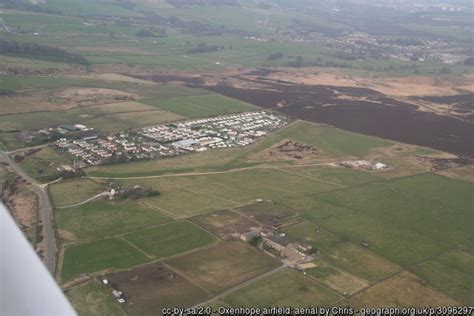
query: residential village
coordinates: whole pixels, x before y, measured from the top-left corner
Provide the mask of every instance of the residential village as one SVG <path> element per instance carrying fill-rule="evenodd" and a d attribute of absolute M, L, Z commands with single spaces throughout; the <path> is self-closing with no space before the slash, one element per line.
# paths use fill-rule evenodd
<path fill-rule="evenodd" d="M 55 147 L 59 150 L 72 156 L 75 163 L 76 168 L 102 164 L 171 157 L 192 152 L 202 152 L 210 149 L 242 147 L 253 143 L 258 139 L 267 134 L 267 132 L 281 128 L 288 123 L 287 118 L 281 115 L 263 111 L 257 111 L 214 117 L 181 121 L 147 127 L 138 130 L 121 132 L 116 134 L 104 135 L 95 134 L 78 139 L 63 137 L 55 142 Z"/>

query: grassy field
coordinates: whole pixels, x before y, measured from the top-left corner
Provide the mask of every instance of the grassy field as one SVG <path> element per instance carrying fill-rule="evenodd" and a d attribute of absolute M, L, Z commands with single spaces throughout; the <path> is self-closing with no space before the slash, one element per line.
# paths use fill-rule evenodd
<path fill-rule="evenodd" d="M 468 211 L 474 204 L 474 184 L 462 181 L 458 181 L 433 174 L 426 174 L 418 176 L 401 178 L 386 182 L 387 186 L 415 196 L 423 198 L 441 204 L 444 208 L 456 211 L 465 211 L 467 216 Z"/>
<path fill-rule="evenodd" d="M 326 262 L 321 258 L 317 258 L 313 263 L 318 266 L 314 268 L 307 269 L 304 271 L 331 289 L 345 296 L 354 294 L 368 287 L 371 284 L 366 280 L 361 278 L 342 270 L 335 268 Z"/>
<path fill-rule="evenodd" d="M 321 226 L 347 240 L 357 244 L 365 240 L 370 244 L 369 248 L 377 254 L 403 266 L 410 266 L 425 260 L 441 253 L 447 249 L 447 246 L 443 245 L 436 241 L 404 226 L 405 225 L 396 224 L 391 221 L 384 220 L 361 214 L 349 214 L 325 219 L 320 222 Z"/>
<path fill-rule="evenodd" d="M 449 245 L 472 250 L 470 222 L 474 220 L 474 215 L 471 211 L 474 202 L 472 193 L 474 189 L 473 185 L 465 182 L 461 182 L 434 175 L 421 175 L 402 178 L 387 181 L 382 184 L 369 184 L 345 190 L 336 191 L 326 194 L 319 194 L 318 198 L 333 204 L 344 206 L 383 221 L 389 221 L 414 232 L 422 234 L 438 242 L 442 245 Z"/>
<path fill-rule="evenodd" d="M 274 138 L 283 139 L 290 139 L 313 146 L 327 153 L 346 157 L 351 156 L 360 157 L 368 153 L 372 149 L 391 146 L 395 143 L 382 139 L 345 131 L 335 128 L 316 125 L 305 121 L 298 121 L 286 128 L 276 132 Z"/>
<path fill-rule="evenodd" d="M 242 215 L 255 221 L 263 224 L 267 224 L 271 222 L 276 218 L 278 218 L 282 221 L 298 218 L 299 214 L 296 210 L 288 207 L 277 202 L 271 201 L 261 201 L 259 202 L 250 204 L 236 208 L 235 207 L 235 211 Z"/>
<path fill-rule="evenodd" d="M 0 116 L 0 129 L 5 131 L 26 130 L 38 129 L 48 127 L 56 127 L 65 123 L 83 124 L 94 128 L 99 131 L 112 132 L 116 132 L 132 128 L 136 128 L 151 125 L 182 119 L 182 116 L 167 111 L 155 109 L 148 109 L 144 111 L 137 111 L 135 112 L 129 111 L 122 113 L 110 113 L 110 106 L 107 106 L 101 113 L 96 109 L 101 107 L 95 107 L 91 109 L 85 108 L 77 108 L 65 111 L 46 111 L 40 112 L 15 114 Z M 90 113 L 95 110 L 94 114 Z"/>
<path fill-rule="evenodd" d="M 49 192 L 54 206 L 66 206 L 75 204 L 83 201 L 94 196 L 99 193 L 103 192 L 104 188 L 103 184 L 87 179 L 72 179 L 74 180 L 63 181 L 53 184 L 49 186 Z"/>
<path fill-rule="evenodd" d="M 63 281 L 67 281 L 83 273 L 92 273 L 104 270 L 129 268 L 138 264 L 146 262 L 150 259 L 123 240 L 115 238 L 110 238 L 91 242 L 70 247 L 65 250 L 61 277 Z"/>
<path fill-rule="evenodd" d="M 348 168 L 330 167 L 324 166 L 326 167 L 313 167 L 293 168 L 292 171 L 298 174 L 301 174 L 319 179 L 332 183 L 344 186 L 354 186 L 360 184 L 378 181 L 382 179 L 380 175 L 375 172 L 356 170 Z"/>
<path fill-rule="evenodd" d="M 236 100 L 215 94 L 204 95 L 187 97 L 181 97 L 166 99 L 164 100 L 160 98 L 156 99 L 142 100 L 141 102 L 161 108 L 168 111 L 173 112 L 186 117 L 193 118 L 213 116 L 238 112 L 242 112 L 256 110 L 255 106 Z"/>
<path fill-rule="evenodd" d="M 139 231 L 125 235 L 124 238 L 148 254 L 158 258 L 164 258 L 212 244 L 216 239 L 210 234 L 187 221 L 180 221 L 171 223 L 154 228 Z"/>
<path fill-rule="evenodd" d="M 126 314 L 124 310 L 115 301 L 111 293 L 107 293 L 106 288 L 96 280 L 93 280 L 75 287 L 66 292 L 66 296 L 74 307 L 76 311 L 79 315 L 102 316 L 125 316 Z"/>
<path fill-rule="evenodd" d="M 299 196 L 281 199 L 278 203 L 285 205 L 291 208 L 299 210 L 307 219 L 313 222 L 318 222 L 322 219 L 338 215 L 349 214 L 351 211 L 347 208 L 327 203 L 317 199 L 315 195 L 307 195 L 303 196 Z"/>
<path fill-rule="evenodd" d="M 331 185 L 323 183 L 316 180 L 271 169 L 254 170 L 196 176 L 168 177 L 162 178 L 135 180 L 120 180 L 129 185 L 138 184 L 159 189 L 162 194 L 160 196 L 144 199 L 145 203 L 158 207 L 177 218 L 185 216 L 189 216 L 246 203 L 257 198 L 268 199 L 279 198 L 292 195 L 323 191 L 335 188 Z"/>
<path fill-rule="evenodd" d="M 297 307 L 320 306 L 326 306 L 338 301 L 341 297 L 338 293 L 316 282 L 303 274 L 291 269 L 286 269 L 276 273 L 253 284 L 237 291 L 226 297 L 224 301 L 232 306 L 237 307 L 245 306 L 250 307 L 287 306 Z"/>
<path fill-rule="evenodd" d="M 304 223 L 297 224 L 284 229 L 283 232 L 287 235 L 290 240 L 309 243 L 317 251 L 321 251 L 322 253 L 326 253 L 332 249 L 337 245 L 342 242 L 341 237 L 328 231 L 321 227 L 309 222 L 302 222 Z"/>
<path fill-rule="evenodd" d="M 459 306 L 460 302 L 454 300 L 448 296 L 426 284 L 419 278 L 408 272 L 402 272 L 385 280 L 341 302 L 341 306 L 351 306 L 355 308 L 368 307 L 366 306 L 377 307 L 398 306 L 402 307 L 423 306 Z"/>
<path fill-rule="evenodd" d="M 156 110 L 154 111 L 146 111 L 138 112 L 120 113 L 105 115 L 92 118 L 82 122 L 86 125 L 94 128 L 97 130 L 108 132 L 117 132 L 125 130 L 164 123 L 182 119 L 182 116 L 166 111 Z"/>
<path fill-rule="evenodd" d="M 169 262 L 170 266 L 182 273 L 187 277 L 209 291 L 215 293 L 236 285 L 246 280 L 256 276 L 279 266 L 281 263 L 250 246 L 241 242 L 232 242 L 220 243 L 213 247 L 206 249 L 173 259 Z"/>
<path fill-rule="evenodd" d="M 65 242 L 74 241 L 82 242 L 116 235 L 152 226 L 161 225 L 171 220 L 168 217 L 157 210 L 146 207 L 136 202 L 128 201 L 114 201 L 96 200 L 80 206 L 55 210 L 55 218 L 57 226 Z"/>
<path fill-rule="evenodd" d="M 448 255 L 443 258 L 444 263 L 437 259 L 425 262 L 415 267 L 415 273 L 419 276 L 428 281 L 428 283 L 439 289 L 445 293 L 460 300 L 461 302 L 467 306 L 471 306 L 474 301 L 474 277 L 471 264 L 469 271 L 457 269 L 454 264 L 447 260 L 450 256 Z M 465 256 L 470 256 L 470 263 L 472 263 L 472 255 L 467 255 Z"/>
<path fill-rule="evenodd" d="M 454 250 L 446 253 L 436 258 L 436 261 L 445 264 L 454 269 L 456 269 L 464 273 L 474 276 L 473 265 L 474 267 L 474 255 L 458 250 Z"/>
<path fill-rule="evenodd" d="M 192 222 L 194 223 L 224 240 L 228 240 L 232 238 L 231 235 L 238 233 L 243 233 L 248 231 L 257 224 L 256 223 L 245 217 L 231 210 L 225 210 L 204 214 L 191 218 Z"/>
<path fill-rule="evenodd" d="M 391 275 L 401 270 L 401 268 L 395 264 L 377 255 L 371 251 L 360 246 L 348 243 L 342 243 L 332 248 L 323 255 L 324 260 L 331 264 L 333 266 L 373 283 Z"/>

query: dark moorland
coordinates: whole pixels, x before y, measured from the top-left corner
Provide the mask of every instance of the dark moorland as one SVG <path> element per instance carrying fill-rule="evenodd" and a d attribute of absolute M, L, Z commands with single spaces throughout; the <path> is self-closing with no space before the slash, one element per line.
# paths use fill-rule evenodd
<path fill-rule="evenodd" d="M 314 122 L 327 124 L 347 130 L 380 137 L 411 144 L 424 146 L 463 156 L 474 157 L 474 123 L 432 113 L 418 111 L 416 106 L 386 97 L 382 94 L 368 88 L 339 87 L 316 85 L 287 85 L 274 83 L 267 89 L 245 89 L 222 84 L 208 88 L 216 92 L 266 108 L 275 108 L 281 112 L 293 117 Z"/>

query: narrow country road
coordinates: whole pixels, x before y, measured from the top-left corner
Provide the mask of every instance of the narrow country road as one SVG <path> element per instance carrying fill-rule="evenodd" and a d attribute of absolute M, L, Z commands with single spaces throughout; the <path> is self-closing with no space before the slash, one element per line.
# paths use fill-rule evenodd
<path fill-rule="evenodd" d="M 44 260 L 46 266 L 53 276 L 55 271 L 56 251 L 56 241 L 53 227 L 52 212 L 52 208 L 50 203 L 46 185 L 41 184 L 25 172 L 9 157 L 7 152 L 0 150 L 0 158 L 5 162 L 21 177 L 31 184 L 33 191 L 38 195 L 39 207 L 43 214 L 43 221 L 45 249 Z"/>
<path fill-rule="evenodd" d="M 291 265 L 286 262 L 284 264 L 274 269 L 241 283 L 235 286 L 224 291 L 217 295 L 212 297 L 209 299 L 194 306 L 195 307 L 204 306 L 208 306 L 233 293 L 238 290 L 256 282 L 260 280 L 276 273 L 290 266 Z"/>

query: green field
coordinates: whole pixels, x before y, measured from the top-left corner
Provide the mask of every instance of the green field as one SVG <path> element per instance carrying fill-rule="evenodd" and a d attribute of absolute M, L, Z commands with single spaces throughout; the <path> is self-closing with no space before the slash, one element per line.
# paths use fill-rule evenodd
<path fill-rule="evenodd" d="M 366 216 L 374 217 L 382 221 L 390 221 L 396 226 L 404 227 L 408 230 L 421 234 L 437 242 L 442 246 L 449 245 L 465 249 L 472 250 L 471 229 L 470 224 L 474 219 L 472 211 L 474 186 L 465 182 L 461 182 L 434 175 L 420 175 L 387 181 L 382 184 L 369 184 L 345 190 L 335 191 L 331 193 L 318 195 L 318 199 L 337 205 L 344 206 L 350 209 L 360 212 Z"/>
<path fill-rule="evenodd" d="M 299 210 L 307 219 L 311 221 L 316 223 L 320 220 L 326 218 L 339 215 L 347 214 L 351 212 L 348 208 L 343 207 L 330 204 L 320 200 L 318 200 L 316 195 L 305 195 L 303 196 L 299 196 L 287 198 L 277 201 L 281 204 L 291 208 Z"/>
<path fill-rule="evenodd" d="M 370 244 L 369 248 L 377 254 L 403 266 L 410 266 L 425 260 L 441 253 L 447 249 L 447 246 L 440 243 L 415 231 L 410 229 L 403 225 L 361 214 L 349 214 L 322 220 L 320 223 L 322 227 L 341 236 L 347 240 L 358 244 L 362 241 L 366 240 Z"/>
<path fill-rule="evenodd" d="M 226 297 L 224 301 L 232 306 L 237 307 L 245 306 L 248 307 L 288 306 L 297 307 L 320 306 L 330 305 L 338 301 L 341 297 L 338 293 L 292 269 L 286 269 L 276 273 L 253 284 L 237 291 Z"/>
<path fill-rule="evenodd" d="M 216 239 L 210 234 L 187 221 L 180 221 L 171 223 L 154 228 L 139 231 L 125 235 L 124 238 L 128 241 L 141 249 L 148 254 L 156 257 L 157 258 L 162 258 L 171 256 L 205 246 L 212 244 Z"/>
<path fill-rule="evenodd" d="M 440 204 L 446 209 L 457 211 L 464 211 L 468 215 L 468 210 L 471 209 L 474 204 L 474 184 L 462 181 L 458 181 L 445 177 L 432 174 L 419 175 L 421 176 L 400 178 L 392 181 L 386 182 L 387 186 L 391 187 L 411 195 L 423 198 Z"/>
<path fill-rule="evenodd" d="M 197 284 L 205 288 L 209 291 L 215 293 L 236 285 L 249 279 L 279 266 L 281 263 L 277 260 L 248 245 L 238 241 L 230 242 L 220 243 L 215 246 L 173 259 L 169 261 L 169 265 L 183 274 L 188 278 Z"/>
<path fill-rule="evenodd" d="M 361 157 L 368 153 L 373 149 L 387 147 L 394 145 L 393 142 L 374 137 L 354 133 L 335 128 L 322 126 L 304 121 L 298 121 L 286 128 L 276 132 L 273 138 L 269 138 L 269 142 L 275 138 L 282 139 L 290 139 L 313 146 L 327 153 L 346 157 L 350 156 Z"/>
<path fill-rule="evenodd" d="M 354 186 L 360 184 L 378 181 L 382 179 L 380 175 L 375 172 L 356 170 L 348 168 L 340 167 L 311 167 L 295 168 L 291 170 L 298 174 L 301 174 L 319 179 L 331 183 L 333 183 L 344 186 Z"/>
<path fill-rule="evenodd" d="M 109 290 L 97 281 L 93 280 L 84 284 L 79 285 L 67 291 L 66 296 L 74 307 L 76 311 L 79 315 L 102 316 L 125 316 L 126 314 L 122 308 L 116 303 L 111 294 L 106 291 Z"/>
<path fill-rule="evenodd" d="M 474 267 L 474 255 L 461 251 L 457 250 L 453 250 L 446 253 L 435 259 L 439 262 L 445 264 L 454 269 L 456 269 L 464 273 L 474 276 L 473 265 Z"/>
<path fill-rule="evenodd" d="M 136 202 L 128 201 L 114 201 L 96 200 L 80 206 L 55 210 L 55 218 L 58 229 L 62 231 L 66 242 L 71 241 L 77 241 L 82 242 L 116 235 L 152 226 L 161 225 L 171 220 L 168 217 L 161 213 L 157 210 L 146 207 Z"/>
<path fill-rule="evenodd" d="M 183 116 L 191 118 L 206 117 L 232 113 L 237 112 L 242 112 L 256 110 L 255 106 L 236 100 L 215 94 L 210 94 L 204 95 L 197 96 L 172 98 L 164 100 L 160 98 L 156 99 L 144 100 L 142 102 L 176 113 Z"/>
<path fill-rule="evenodd" d="M 457 298 L 468 306 L 472 305 L 474 301 L 474 278 L 472 266 L 474 256 L 466 253 L 449 253 L 434 260 L 425 262 L 415 267 L 415 273 L 424 279 L 430 284 L 451 296 Z M 459 262 L 460 256 L 464 257 L 460 266 Z"/>
<path fill-rule="evenodd" d="M 294 195 L 325 191 L 335 187 L 312 179 L 277 170 L 269 169 L 257 169 L 253 170 L 196 176 L 169 177 L 138 180 L 120 180 L 128 185 L 138 184 L 159 189 L 162 194 L 160 196 L 143 199 L 146 203 L 157 207 L 178 218 L 246 203 L 258 198 L 267 199 L 279 198 Z"/>
<path fill-rule="evenodd" d="M 63 181 L 55 183 L 49 186 L 49 193 L 52 199 L 53 205 L 58 207 L 71 205 L 79 203 L 92 197 L 104 191 L 104 185 L 98 182 L 87 179 L 72 179 L 74 180 Z"/>
<path fill-rule="evenodd" d="M 91 242 L 70 247 L 65 250 L 61 276 L 62 280 L 66 281 L 78 276 L 83 273 L 92 273 L 104 270 L 129 268 L 138 264 L 143 263 L 149 260 L 146 256 L 123 240 L 115 238 L 110 238 Z"/>
<path fill-rule="evenodd" d="M 108 110 L 109 113 L 97 112 L 92 115 L 90 110 L 86 108 L 76 108 L 65 111 L 48 111 L 29 113 L 25 113 L 6 115 L 0 116 L 0 129 L 7 131 L 26 130 L 39 129 L 47 127 L 56 127 L 65 123 L 83 124 L 100 131 L 111 132 L 117 132 L 132 128 L 137 128 L 149 125 L 153 125 L 181 119 L 183 117 L 167 111 L 155 109 L 134 112 L 130 111 L 119 113 L 112 113 Z"/>
<path fill-rule="evenodd" d="M 335 267 L 350 273 L 356 276 L 364 279 L 370 282 L 375 282 L 387 277 L 401 270 L 401 268 L 392 262 L 377 255 L 371 251 L 360 246 L 348 243 L 344 243 L 333 247 L 324 254 L 322 258 Z"/>
<path fill-rule="evenodd" d="M 328 231 L 321 227 L 309 222 L 302 222 L 304 223 L 297 224 L 284 229 L 283 232 L 287 235 L 290 240 L 309 243 L 315 250 L 324 253 L 326 253 L 342 242 L 341 237 Z"/>

